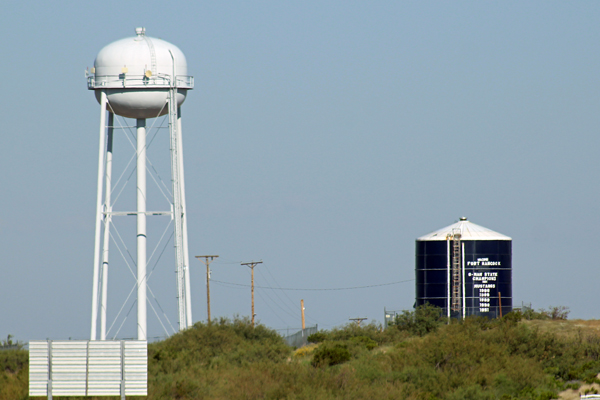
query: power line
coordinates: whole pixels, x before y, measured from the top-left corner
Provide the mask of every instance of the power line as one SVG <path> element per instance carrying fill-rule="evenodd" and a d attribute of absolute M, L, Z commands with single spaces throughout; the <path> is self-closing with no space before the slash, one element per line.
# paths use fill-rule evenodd
<path fill-rule="evenodd" d="M 399 281 L 387 283 L 362 286 L 339 288 L 282 288 L 278 287 L 256 286 L 253 287 L 257 288 L 275 290 L 303 291 L 334 291 L 347 290 L 362 289 L 376 287 L 386 286 L 409 282 L 416 280 L 414 279 L 407 280 Z M 211 281 L 231 285 L 249 287 L 252 285 L 234 283 L 215 280 Z"/>
<path fill-rule="evenodd" d="M 275 303 L 277 304 L 281 304 L 285 306 L 290 312 L 286 312 L 290 315 L 294 316 L 295 319 L 297 319 L 297 310 L 294 309 L 289 306 L 279 295 L 277 291 L 273 291 L 274 295 L 279 299 L 279 303 Z M 259 273 L 265 280 L 269 285 L 271 284 L 264 274 L 259 270 Z M 289 297 L 286 292 L 282 292 L 285 296 L 289 299 Z M 276 286 L 279 288 L 281 286 L 275 281 Z M 292 303 L 294 302 L 290 299 Z"/>

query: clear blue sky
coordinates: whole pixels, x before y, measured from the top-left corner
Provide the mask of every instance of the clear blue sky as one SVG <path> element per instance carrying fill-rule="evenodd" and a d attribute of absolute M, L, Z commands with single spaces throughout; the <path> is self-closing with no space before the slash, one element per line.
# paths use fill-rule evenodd
<path fill-rule="evenodd" d="M 147 34 L 172 42 L 182 49 L 197 83 L 183 107 L 186 180 L 191 254 L 220 254 L 212 279 L 248 285 L 250 272 L 238 262 L 262 259 L 256 275 L 256 285 L 307 288 L 349 287 L 414 279 L 414 242 L 417 237 L 450 224 L 462 216 L 513 238 L 513 302 L 531 302 L 535 309 L 559 304 L 572 308 L 571 318 L 597 318 L 599 196 L 598 171 L 600 100 L 600 2 L 566 2 L 403 2 L 309 1 L 209 2 L 107 1 L 100 3 L 73 1 L 54 3 L 9 1 L 0 6 L 2 117 L 0 224 L 0 339 L 10 333 L 20 340 L 89 337 L 99 111 L 98 104 L 86 86 L 84 72 L 104 45 L 133 34 L 136 26 L 146 26 Z M 412 308 L 415 282 L 369 289 L 317 292 L 257 290 L 257 319 L 276 329 L 300 326 L 300 298 L 305 299 L 308 324 L 330 329 L 356 316 L 382 321 L 384 306 L 393 309 Z M 169 246 L 149 284 L 168 317 L 176 325 L 175 281 L 172 250 Z M 215 284 L 211 285 L 213 316 L 250 315 L 250 289 Z M 113 319 L 134 281 L 114 252 L 108 319 Z M 206 319 L 204 265 L 192 258 L 192 294 L 194 321 Z M 151 160 L 158 168 L 168 166 L 168 152 L 159 153 L 160 137 Z M 132 149 L 123 135 L 114 156 L 128 161 Z M 134 337 L 135 308 L 118 336 Z M 149 308 L 149 337 L 165 334 Z M 129 219 L 120 229 L 127 238 L 133 231 Z M 157 224 L 149 232 L 156 240 L 164 225 Z M 132 197 L 123 196 L 123 208 L 133 204 Z M 160 174 L 168 181 L 168 168 Z"/>

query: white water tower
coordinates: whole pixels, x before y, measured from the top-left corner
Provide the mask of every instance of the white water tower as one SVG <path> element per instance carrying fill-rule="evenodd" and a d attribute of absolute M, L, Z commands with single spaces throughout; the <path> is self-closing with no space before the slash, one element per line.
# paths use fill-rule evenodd
<path fill-rule="evenodd" d="M 100 105 L 100 116 L 98 178 L 93 276 L 91 338 L 96 341 L 98 332 L 97 321 L 100 313 L 100 340 L 106 339 L 106 319 L 109 253 L 112 218 L 119 216 L 134 216 L 137 220 L 136 236 L 137 252 L 137 340 L 147 340 L 146 304 L 147 274 L 147 239 L 146 221 L 149 216 L 170 216 L 173 221 L 177 287 L 179 330 L 185 329 L 192 325 L 185 191 L 182 150 L 181 107 L 189 90 L 193 89 L 193 77 L 188 76 L 186 58 L 179 48 L 168 42 L 146 36 L 144 28 L 136 28 L 136 36 L 116 41 L 104 47 L 98 54 L 88 77 L 88 89 L 93 90 Z M 168 114 L 172 190 L 169 210 L 147 210 L 146 169 L 146 120 Z M 115 115 L 136 120 L 136 188 L 137 210 L 114 211 L 111 202 L 112 183 L 113 139 Z"/>

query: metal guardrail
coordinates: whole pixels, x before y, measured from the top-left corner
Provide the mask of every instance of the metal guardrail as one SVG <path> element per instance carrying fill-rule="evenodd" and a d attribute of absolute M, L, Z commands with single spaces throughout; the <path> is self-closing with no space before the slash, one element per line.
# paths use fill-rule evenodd
<path fill-rule="evenodd" d="M 89 75 L 87 78 L 88 90 L 116 88 L 171 88 L 171 75 L 160 75 L 148 77 L 144 75 L 137 75 L 121 74 L 119 75 L 101 75 L 103 76 Z M 180 75 L 176 77 L 176 87 L 182 89 L 193 89 L 194 85 L 194 77 Z"/>
<path fill-rule="evenodd" d="M 29 362 L 29 396 L 47 396 L 49 400 L 54 396 L 120 396 L 124 400 L 126 396 L 147 396 L 148 369 L 147 341 L 56 341 L 48 340 L 46 341 L 30 341 Z"/>
<path fill-rule="evenodd" d="M 600 399 L 600 394 L 589 394 L 587 395 L 580 395 L 580 399 Z"/>

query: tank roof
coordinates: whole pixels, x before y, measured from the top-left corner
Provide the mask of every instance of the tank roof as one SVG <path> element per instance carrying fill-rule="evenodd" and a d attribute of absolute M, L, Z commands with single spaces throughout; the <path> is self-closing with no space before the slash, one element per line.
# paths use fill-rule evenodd
<path fill-rule="evenodd" d="M 417 241 L 445 241 L 448 235 L 453 233 L 454 230 L 460 230 L 461 234 L 461 240 L 513 240 L 509 237 L 468 221 L 464 216 L 458 222 L 443 228 L 417 238 Z"/>

